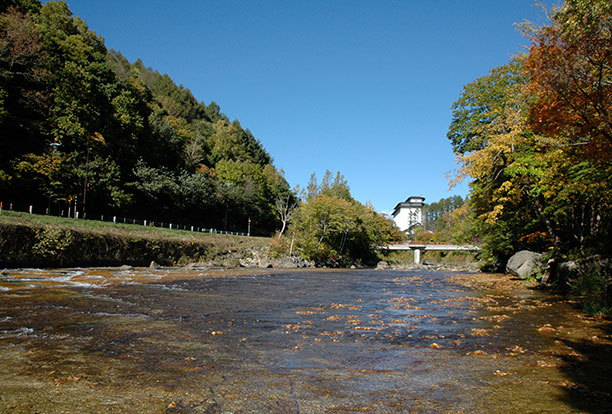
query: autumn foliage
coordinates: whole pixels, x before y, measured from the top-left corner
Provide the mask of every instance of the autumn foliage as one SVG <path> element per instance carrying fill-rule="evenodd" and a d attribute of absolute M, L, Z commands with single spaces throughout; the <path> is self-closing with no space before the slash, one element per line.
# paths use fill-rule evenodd
<path fill-rule="evenodd" d="M 529 54 L 525 64 L 525 70 L 530 76 L 526 89 L 528 96 L 534 98 L 534 104 L 530 106 L 529 121 L 535 132 L 564 140 L 569 144 L 586 144 L 588 149 L 586 153 L 597 157 L 602 156 L 609 160 L 612 154 L 612 2 L 602 1 L 568 0 L 563 8 L 556 13 L 552 24 L 543 28 L 532 36 L 532 42 Z"/>
<path fill-rule="evenodd" d="M 612 3 L 605 1 L 568 0 L 562 7 L 553 10 L 551 24 L 528 32 L 531 44 L 527 54 L 518 56 L 506 65 L 492 70 L 489 74 L 464 87 L 463 94 L 453 107 L 453 118 L 448 136 L 461 164 L 457 179 L 471 178 L 469 202 L 473 212 L 474 223 L 472 227 L 483 242 L 483 257 L 494 267 L 503 267 L 507 258 L 516 251 L 523 249 L 546 251 L 557 257 L 573 257 L 597 253 L 609 256 L 612 249 L 609 242 L 612 231 Z"/>

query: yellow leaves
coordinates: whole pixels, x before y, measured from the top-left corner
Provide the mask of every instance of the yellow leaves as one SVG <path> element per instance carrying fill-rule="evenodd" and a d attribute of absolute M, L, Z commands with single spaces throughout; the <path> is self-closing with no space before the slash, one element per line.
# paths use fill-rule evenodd
<path fill-rule="evenodd" d="M 487 223 L 490 224 L 494 224 L 499 218 L 503 212 L 504 208 L 505 207 L 501 204 L 496 204 L 493 209 L 492 211 L 484 213 L 478 217 L 483 220 Z"/>
<path fill-rule="evenodd" d="M 92 140 L 103 145 L 106 145 L 106 142 L 102 134 L 98 132 L 94 132 L 88 137 Z"/>
<path fill-rule="evenodd" d="M 498 192 L 509 192 L 514 187 L 514 183 L 512 181 L 506 180 L 508 181 L 503 182 L 499 188 Z"/>

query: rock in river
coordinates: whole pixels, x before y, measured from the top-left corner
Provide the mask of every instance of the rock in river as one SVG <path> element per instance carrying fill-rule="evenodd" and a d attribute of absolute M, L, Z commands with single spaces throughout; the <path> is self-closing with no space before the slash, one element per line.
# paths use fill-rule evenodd
<path fill-rule="evenodd" d="M 527 250 L 523 250 L 514 254 L 508 261 L 506 268 L 506 272 L 519 277 L 521 279 L 526 279 L 542 266 L 542 254 L 533 252 Z"/>
<path fill-rule="evenodd" d="M 389 264 L 385 261 L 379 261 L 377 264 L 376 269 L 378 270 L 382 270 L 389 269 Z"/>

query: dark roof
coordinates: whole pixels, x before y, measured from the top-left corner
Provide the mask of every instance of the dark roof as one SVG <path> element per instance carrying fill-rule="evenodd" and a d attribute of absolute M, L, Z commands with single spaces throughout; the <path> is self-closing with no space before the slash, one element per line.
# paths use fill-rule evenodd
<path fill-rule="evenodd" d="M 420 196 L 410 196 L 405 202 L 399 203 L 396 205 L 392 214 L 394 217 L 399 208 L 405 207 L 407 208 L 414 207 L 423 207 L 424 205 L 423 201 L 419 202 L 410 202 L 408 201 L 412 198 L 418 198 L 422 200 L 426 199 L 425 198 Z"/>

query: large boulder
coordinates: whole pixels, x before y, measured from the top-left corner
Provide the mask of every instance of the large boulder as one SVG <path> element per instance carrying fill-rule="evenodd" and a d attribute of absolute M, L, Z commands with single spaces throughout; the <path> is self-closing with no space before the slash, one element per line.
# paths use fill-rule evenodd
<path fill-rule="evenodd" d="M 542 268 L 542 254 L 526 250 L 522 250 L 511 256 L 506 265 L 506 272 L 518 277 L 521 279 L 526 279 Z"/>
<path fill-rule="evenodd" d="M 380 261 L 377 263 L 376 270 L 385 270 L 389 269 L 389 265 L 388 262 L 384 261 Z"/>

